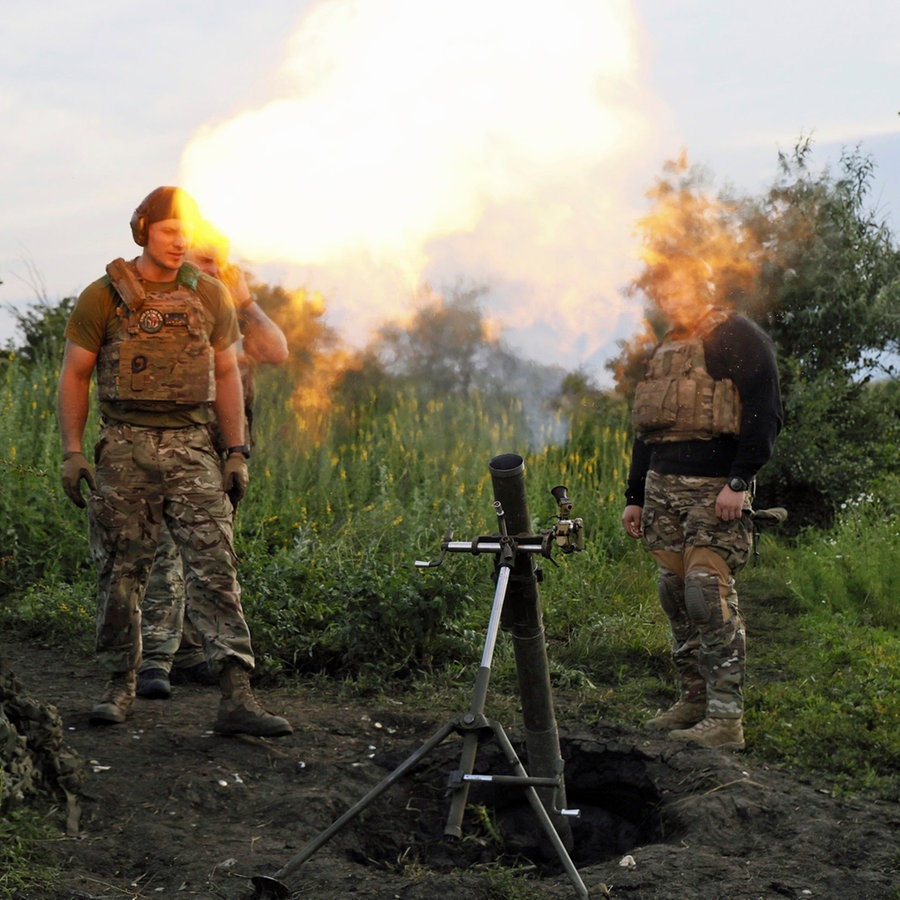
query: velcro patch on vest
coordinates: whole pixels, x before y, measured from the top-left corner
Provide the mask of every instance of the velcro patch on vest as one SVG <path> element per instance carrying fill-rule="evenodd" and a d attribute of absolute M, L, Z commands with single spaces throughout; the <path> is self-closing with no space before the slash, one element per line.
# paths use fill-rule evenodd
<path fill-rule="evenodd" d="M 149 334 L 154 334 L 161 330 L 164 324 L 164 318 L 162 313 L 154 307 L 143 311 L 140 316 L 139 323 L 141 330 Z"/>

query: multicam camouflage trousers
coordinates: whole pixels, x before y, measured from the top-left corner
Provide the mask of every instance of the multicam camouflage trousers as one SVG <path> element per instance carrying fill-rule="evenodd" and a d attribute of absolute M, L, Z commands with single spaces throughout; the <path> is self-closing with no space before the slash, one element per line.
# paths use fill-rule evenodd
<path fill-rule="evenodd" d="M 181 555 L 164 521 L 160 530 L 160 537 L 141 608 L 141 620 L 143 656 L 139 672 L 158 668 L 170 673 L 173 667 L 188 668 L 204 663 L 205 655 L 201 635 L 186 612 L 184 580 Z M 246 355 L 240 359 L 246 409 L 252 409 L 253 385 L 252 376 L 243 369 L 249 364 Z M 214 446 L 223 449 L 227 444 L 213 421 L 212 428 Z M 248 412 L 245 424 L 245 434 L 250 435 L 252 430 L 252 415 Z"/>
<path fill-rule="evenodd" d="M 141 609 L 142 659 L 139 670 L 161 669 L 169 673 L 174 666 L 186 668 L 203 663 L 206 659 L 201 636 L 186 613 L 185 587 L 181 553 L 164 521 L 160 527 L 159 539 Z"/>
<path fill-rule="evenodd" d="M 661 475 L 651 471 L 647 476 L 642 520 L 643 542 L 657 562 L 659 601 L 669 620 L 673 638 L 673 657 L 681 682 L 681 697 L 693 702 L 705 699 L 709 717 L 740 718 L 743 712 L 743 688 L 745 665 L 745 633 L 733 577 L 748 561 L 751 542 L 748 512 L 740 519 L 728 523 L 716 517 L 715 501 L 726 479 L 677 475 Z"/>
<path fill-rule="evenodd" d="M 220 463 L 205 426 L 165 429 L 110 423 L 103 426 L 94 454 L 97 489 L 88 500 L 91 550 L 98 574 L 97 647 L 99 664 L 110 673 L 137 668 L 142 654 L 140 609 L 159 540 L 161 524 L 166 525 L 181 556 L 187 609 L 201 636 L 208 664 L 215 673 L 230 659 L 252 670 L 254 661 L 249 631 L 243 615 L 233 547 L 232 507 L 223 490 Z"/>

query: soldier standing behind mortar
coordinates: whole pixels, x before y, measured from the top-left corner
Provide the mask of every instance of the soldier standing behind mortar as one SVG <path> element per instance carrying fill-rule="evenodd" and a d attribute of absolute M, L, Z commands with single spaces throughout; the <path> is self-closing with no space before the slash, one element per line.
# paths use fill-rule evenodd
<path fill-rule="evenodd" d="M 711 747 L 741 750 L 744 746 L 742 719 L 745 654 L 745 633 L 733 577 L 747 562 L 750 550 L 750 486 L 760 468 L 770 459 L 783 416 L 774 347 L 763 331 L 743 316 L 714 308 L 709 268 L 704 261 L 685 255 L 656 264 L 653 300 L 673 325 L 650 359 L 645 380 L 638 387 L 632 414 L 635 436 L 622 520 L 628 536 L 642 541 L 658 565 L 658 597 L 672 629 L 674 662 L 681 683 L 677 703 L 645 724 L 651 729 L 669 730 L 671 738 L 692 740 Z"/>
<path fill-rule="evenodd" d="M 180 554 L 164 523 L 141 609 L 141 624 L 143 653 L 137 676 L 137 696 L 148 699 L 165 699 L 171 695 L 171 681 L 177 683 L 192 682 L 207 685 L 217 684 L 218 680 L 207 667 L 201 636 L 185 612 L 184 579 Z M 242 337 L 236 346 L 244 398 L 245 432 L 248 446 L 253 447 L 252 434 L 253 406 L 255 398 L 254 363 L 282 364 L 288 357 L 287 341 L 281 329 L 266 315 L 253 298 L 240 268 L 228 262 L 230 244 L 227 238 L 209 222 L 200 222 L 185 259 L 204 273 L 225 283 L 234 301 Z M 227 446 L 219 430 L 214 430 L 214 441 L 218 450 L 224 451 Z"/>
<path fill-rule="evenodd" d="M 140 202 L 131 219 L 132 236 L 143 252 L 130 263 L 120 258 L 107 265 L 107 275 L 88 286 L 79 297 L 67 325 L 65 353 L 59 381 L 58 413 L 63 449 L 62 483 L 67 495 L 79 507 L 86 506 L 80 482 L 87 482 L 91 551 L 98 573 L 97 648 L 99 665 L 109 674 L 106 690 L 90 712 L 93 725 L 123 723 L 132 712 L 138 663 L 141 657 L 140 606 L 164 521 L 183 558 L 187 608 L 201 633 L 208 665 L 219 677 L 222 697 L 213 729 L 222 734 L 286 735 L 293 731 L 287 720 L 263 710 L 250 688 L 249 675 L 255 664 L 249 630 L 243 615 L 232 536 L 233 504 L 241 500 L 248 483 L 242 395 L 235 345 L 239 337 L 237 317 L 225 286 L 184 262 L 192 227 L 200 218 L 194 201 L 180 188 L 159 187 Z M 81 451 L 88 410 L 90 381 L 96 368 L 102 425 L 93 456 L 97 475 Z M 224 467 L 207 428 L 213 410 L 228 447 Z"/>

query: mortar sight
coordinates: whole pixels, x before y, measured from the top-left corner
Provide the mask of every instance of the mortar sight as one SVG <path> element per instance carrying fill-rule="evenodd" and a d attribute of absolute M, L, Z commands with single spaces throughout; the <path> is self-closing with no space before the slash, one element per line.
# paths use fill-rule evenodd
<path fill-rule="evenodd" d="M 562 484 L 551 489 L 552 496 L 556 499 L 559 509 L 559 517 L 567 520 L 570 516 L 574 505 L 572 501 L 568 496 L 567 487 Z"/>
<path fill-rule="evenodd" d="M 571 518 L 574 505 L 568 494 L 567 487 L 563 485 L 559 485 L 551 489 L 551 494 L 557 502 L 558 508 L 558 519 L 551 533 L 556 544 L 563 553 L 569 553 L 584 550 L 584 528 L 582 518 Z"/>

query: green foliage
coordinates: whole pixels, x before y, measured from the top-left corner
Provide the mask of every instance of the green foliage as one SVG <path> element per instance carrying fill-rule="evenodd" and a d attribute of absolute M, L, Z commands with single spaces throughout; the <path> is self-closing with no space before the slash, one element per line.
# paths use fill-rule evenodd
<path fill-rule="evenodd" d="M 13 315 L 24 342 L 15 348 L 12 341 L 8 342 L 7 351 L 14 353 L 31 363 L 56 359 L 61 359 L 65 343 L 65 327 L 75 303 L 75 298 L 66 298 L 54 304 L 43 298 L 24 312 L 14 311 Z"/>
<path fill-rule="evenodd" d="M 59 371 L 59 359 L 39 359 L 33 363 L 16 353 L 7 353 L 0 360 L 0 515 L 2 546 L 0 550 L 0 597 L 14 589 L 39 580 L 81 577 L 91 568 L 83 535 L 85 520 L 72 514 L 70 502 L 66 499 L 59 481 L 61 451 L 55 416 L 56 391 Z"/>
<path fill-rule="evenodd" d="M 430 582 L 412 573 L 409 561 L 401 568 L 391 561 L 395 549 L 386 555 L 375 547 L 354 547 L 352 560 L 341 558 L 348 539 L 345 535 L 334 549 L 319 540 L 310 541 L 299 560 L 282 551 L 263 566 L 260 559 L 242 570 L 248 620 L 252 622 L 255 642 L 262 652 L 261 666 L 269 672 L 319 673 L 366 678 L 376 673 L 379 680 L 430 669 L 476 651 L 460 622 L 471 601 L 467 585 L 450 581 Z"/>
<path fill-rule="evenodd" d="M 26 809 L 8 811 L 0 821 L 0 897 L 7 898 L 31 896 L 31 892 L 51 890 L 60 874 L 56 868 L 45 863 L 45 855 L 42 851 L 43 843 L 58 837 L 38 812 Z"/>
<path fill-rule="evenodd" d="M 851 375 L 871 366 L 892 338 L 896 340 L 896 312 L 891 316 L 887 289 L 900 275 L 900 260 L 889 228 L 868 205 L 874 171 L 872 160 L 855 151 L 844 151 L 838 172 L 812 170 L 812 146 L 808 139 L 799 141 L 791 155 L 779 154 L 779 176 L 769 191 L 747 215 L 749 223 L 767 249 L 759 283 L 761 305 L 766 314 L 769 329 L 783 356 L 795 362 L 801 382 L 811 381 L 823 371 Z"/>
<path fill-rule="evenodd" d="M 867 791 L 893 801 L 900 800 L 900 731 L 895 727 L 900 718 L 900 660 L 896 631 L 859 627 L 853 620 L 831 610 L 818 610 L 804 616 L 797 624 L 799 639 L 789 654 L 780 646 L 777 660 L 769 653 L 769 665 L 777 668 L 780 677 L 769 682 L 752 700 L 747 711 L 747 722 L 759 743 L 758 752 L 799 770 L 817 772 L 827 771 L 835 793 Z"/>
<path fill-rule="evenodd" d="M 32 638 L 44 642 L 51 642 L 87 653 L 93 652 L 95 608 L 96 578 L 92 570 L 70 583 L 61 576 L 26 586 L 15 597 L 15 602 L 0 605 L 0 625 L 9 630 L 13 630 L 24 639 Z"/>
<path fill-rule="evenodd" d="M 486 900 L 539 900 L 547 895 L 546 889 L 541 886 L 539 881 L 532 880 L 533 870 L 531 866 L 524 867 L 520 870 L 506 866 L 500 867 L 488 867 L 482 877 L 486 882 L 486 886 L 478 896 Z"/>
<path fill-rule="evenodd" d="M 807 530 L 794 545 L 775 550 L 791 594 L 801 609 L 814 613 L 821 611 L 843 616 L 863 627 L 872 626 L 900 630 L 900 605 L 896 602 L 900 594 L 900 508 L 890 505 L 890 500 L 872 495 L 865 495 L 844 503 L 833 528 L 826 532 Z"/>
<path fill-rule="evenodd" d="M 409 327 L 391 324 L 382 327 L 371 349 L 387 372 L 395 376 L 400 376 L 419 386 L 432 396 L 465 395 L 474 387 L 484 386 L 491 376 L 489 356 L 499 349 L 496 341 L 490 338 L 477 301 L 483 290 L 466 290 L 447 301 L 426 288 L 415 304 L 416 312 Z"/>
<path fill-rule="evenodd" d="M 812 170 L 810 142 L 803 139 L 789 156 L 781 154 L 779 178 L 761 201 L 747 206 L 747 221 L 766 251 L 760 273 L 758 304 L 780 353 L 786 427 L 764 476 L 772 483 L 781 503 L 792 509 L 792 521 L 827 524 L 841 504 L 867 491 L 874 478 L 893 465 L 897 457 L 900 411 L 896 391 L 867 389 L 866 381 L 898 339 L 895 288 L 900 271 L 900 257 L 889 228 L 867 205 L 873 177 L 873 162 L 856 151 L 844 152 L 838 173 Z"/>
<path fill-rule="evenodd" d="M 415 299 L 415 312 L 406 328 L 394 323 L 384 326 L 366 348 L 364 374 L 369 383 L 390 394 L 400 389 L 414 393 L 421 402 L 477 399 L 478 404 L 491 415 L 502 417 L 511 404 L 518 406 L 520 418 L 529 428 L 530 443 L 540 445 L 547 437 L 547 424 L 561 397 L 566 373 L 558 366 L 539 363 L 519 357 L 505 345 L 485 318 L 480 306 L 484 288 L 458 289 L 445 298 L 425 287 Z M 564 433 L 558 430 L 552 437 L 560 440 Z"/>
<path fill-rule="evenodd" d="M 768 496 L 790 509 L 792 530 L 812 524 L 828 525 L 839 508 L 864 494 L 887 472 L 895 467 L 900 445 L 900 394 L 883 386 L 852 380 L 834 370 L 824 371 L 808 381 L 801 381 L 792 362 L 788 361 L 784 368 L 788 374 L 784 396 L 786 425 L 776 444 L 776 452 L 763 474 Z"/>
<path fill-rule="evenodd" d="M 749 569 L 745 610 L 749 634 L 763 633 L 753 644 L 747 714 L 748 732 L 757 736 L 755 752 L 801 770 L 824 773 L 838 793 L 866 791 L 896 801 L 900 796 L 900 733 L 895 725 L 900 719 L 900 614 L 896 601 L 900 587 L 900 478 L 883 479 L 877 497 L 864 497 L 844 505 L 832 530 L 809 529 L 792 543 L 763 539 L 762 567 Z"/>

